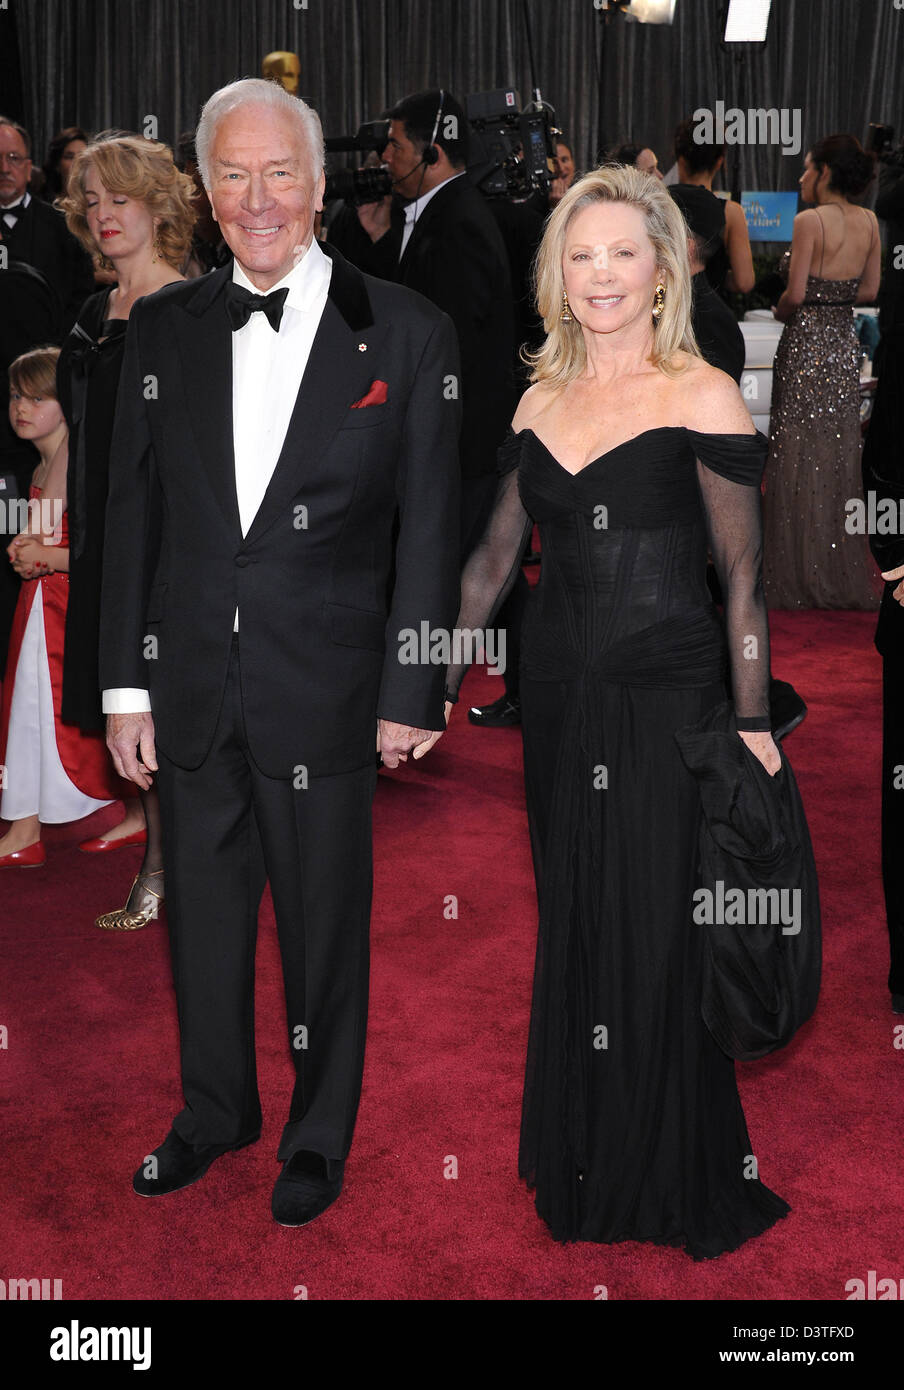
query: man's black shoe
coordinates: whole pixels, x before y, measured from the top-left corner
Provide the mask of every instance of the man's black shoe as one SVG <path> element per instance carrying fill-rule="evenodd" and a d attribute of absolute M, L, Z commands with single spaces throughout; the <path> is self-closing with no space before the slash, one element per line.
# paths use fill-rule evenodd
<path fill-rule="evenodd" d="M 290 1156 L 274 1186 L 271 1208 L 275 1222 L 286 1227 L 300 1227 L 310 1223 L 333 1203 L 339 1195 L 343 1186 L 344 1160 L 328 1160 L 319 1154 L 300 1149 Z"/>
<path fill-rule="evenodd" d="M 237 1145 L 193 1147 L 187 1143 L 172 1129 L 165 1141 L 151 1154 L 147 1156 L 133 1178 L 133 1190 L 140 1196 L 153 1196 L 166 1195 L 188 1186 L 199 1180 L 217 1158 L 228 1152 L 256 1142 L 258 1135 Z"/>
<path fill-rule="evenodd" d="M 895 1014 L 904 1014 L 904 995 L 892 993 L 892 1009 Z"/>
<path fill-rule="evenodd" d="M 521 706 L 519 698 L 510 696 L 506 693 L 493 703 L 482 707 L 471 707 L 468 712 L 468 718 L 471 723 L 479 726 L 496 728 L 521 726 Z"/>

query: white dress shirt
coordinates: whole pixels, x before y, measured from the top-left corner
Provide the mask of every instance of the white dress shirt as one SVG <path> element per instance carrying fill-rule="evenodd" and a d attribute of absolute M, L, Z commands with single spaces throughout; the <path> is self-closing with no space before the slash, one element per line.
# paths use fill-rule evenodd
<path fill-rule="evenodd" d="M 297 265 L 267 293 L 288 287 L 278 332 L 274 331 L 264 312 L 254 311 L 245 325 L 232 333 L 232 402 L 235 481 L 242 535 L 247 535 L 278 462 L 311 348 L 327 300 L 332 264 L 314 239 Z M 103 713 L 142 712 L 151 708 L 147 690 L 119 689 L 103 691 Z M 255 294 L 262 294 L 234 261 L 232 281 Z M 233 629 L 238 631 L 239 617 L 237 609 Z"/>
<path fill-rule="evenodd" d="M 465 170 L 453 175 L 408 204 L 403 209 L 406 221 L 403 233 L 399 258 L 401 260 L 414 229 L 415 223 L 433 196 L 455 178 L 464 177 Z"/>

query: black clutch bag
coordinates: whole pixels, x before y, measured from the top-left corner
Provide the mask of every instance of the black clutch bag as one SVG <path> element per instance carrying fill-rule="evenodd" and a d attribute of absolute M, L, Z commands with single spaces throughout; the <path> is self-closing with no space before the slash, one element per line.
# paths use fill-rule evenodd
<path fill-rule="evenodd" d="M 738 736 L 732 704 L 726 703 L 711 710 L 700 722 L 674 734 L 684 763 L 699 785 L 703 813 L 699 839 L 698 884 L 691 911 L 704 937 L 701 1010 L 706 1025 L 723 1052 L 738 1060 L 753 1060 L 786 1045 L 815 1009 L 821 978 L 821 924 L 817 876 L 805 814 L 793 770 L 780 744 L 782 768 L 772 777 Z"/>

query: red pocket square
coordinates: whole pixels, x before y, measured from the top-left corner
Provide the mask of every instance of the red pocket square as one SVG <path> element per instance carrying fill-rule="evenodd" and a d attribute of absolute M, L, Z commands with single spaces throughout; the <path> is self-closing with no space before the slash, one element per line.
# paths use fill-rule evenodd
<path fill-rule="evenodd" d="M 364 408 L 373 405 L 386 403 L 388 388 L 386 382 L 376 379 L 372 383 L 366 395 L 352 404 L 351 408 Z"/>

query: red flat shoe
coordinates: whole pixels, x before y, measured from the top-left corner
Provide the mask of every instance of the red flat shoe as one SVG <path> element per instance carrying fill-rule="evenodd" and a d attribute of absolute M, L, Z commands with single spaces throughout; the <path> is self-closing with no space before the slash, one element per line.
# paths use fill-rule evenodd
<path fill-rule="evenodd" d="M 0 857 L 0 868 L 11 867 L 25 868 L 42 866 L 46 860 L 46 852 L 43 842 L 39 840 L 22 850 L 9 853 Z"/>
<path fill-rule="evenodd" d="M 125 847 L 139 845 L 145 845 L 147 841 L 147 832 L 145 828 L 128 835 L 111 840 L 98 837 L 81 842 L 78 848 L 83 852 L 95 854 L 105 853 Z"/>

